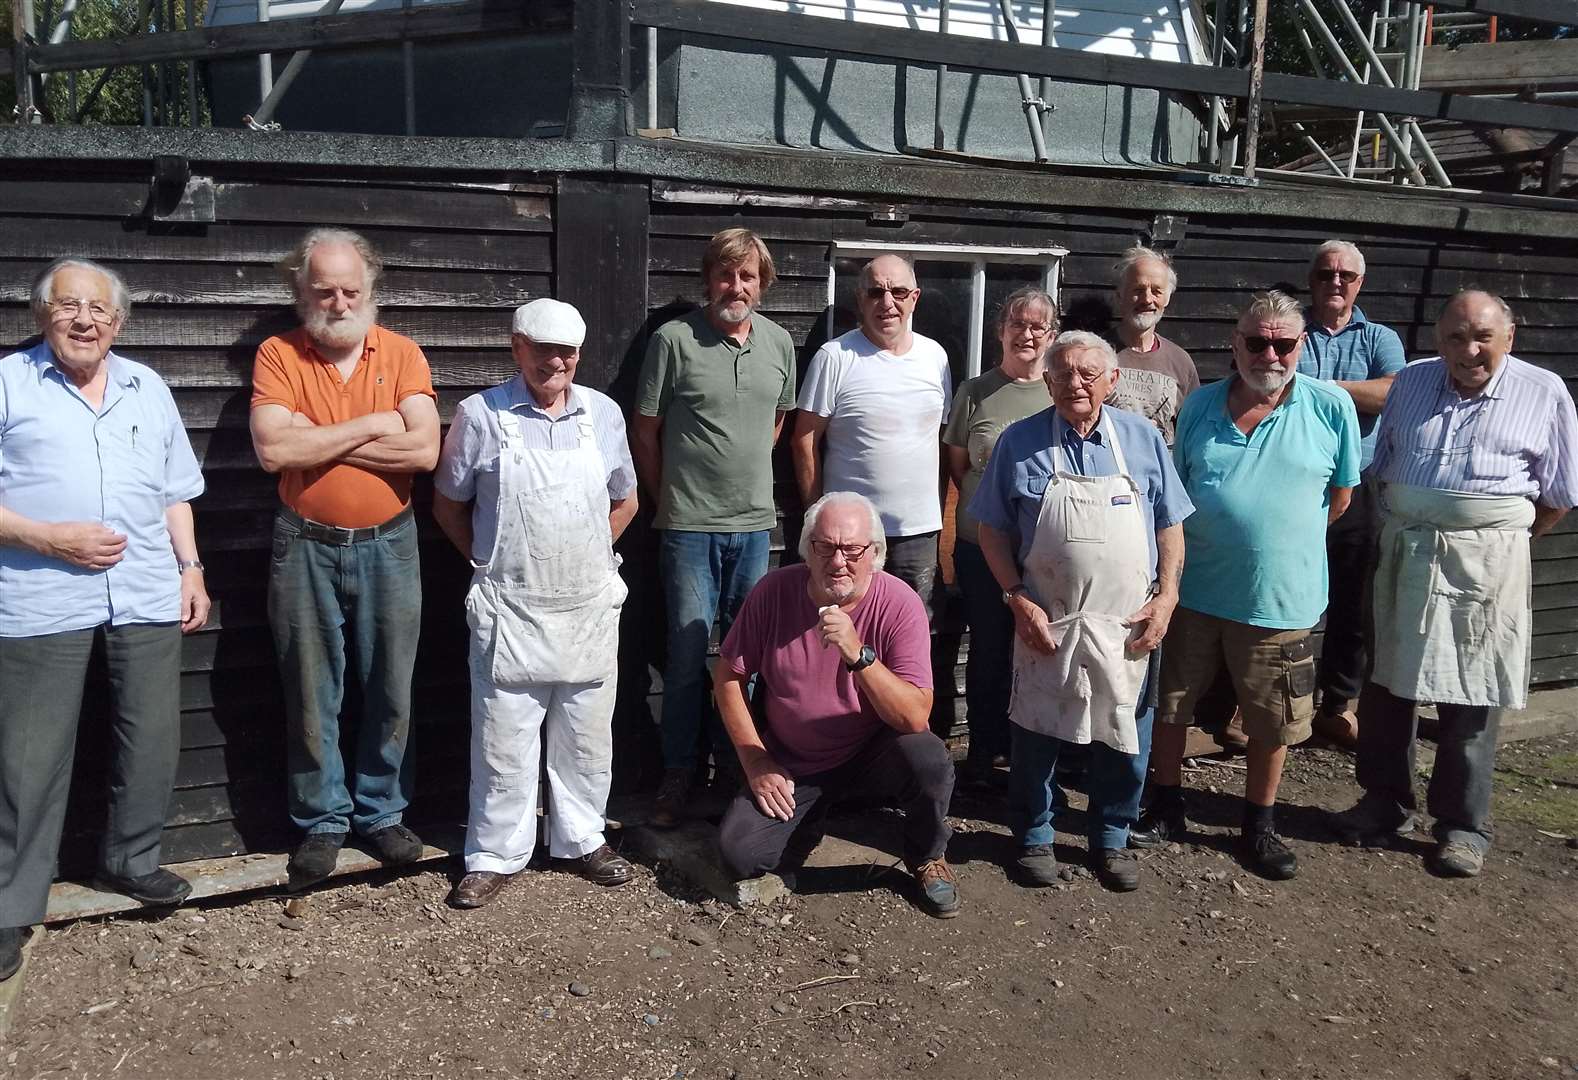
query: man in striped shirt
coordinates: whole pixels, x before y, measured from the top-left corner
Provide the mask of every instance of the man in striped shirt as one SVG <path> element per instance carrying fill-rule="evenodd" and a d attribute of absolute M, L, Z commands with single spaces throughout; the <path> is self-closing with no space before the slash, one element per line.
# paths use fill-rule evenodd
<path fill-rule="evenodd" d="M 1441 728 L 1428 798 L 1436 838 L 1435 869 L 1446 876 L 1469 877 L 1479 874 L 1491 841 L 1490 800 L 1500 710 L 1526 706 L 1531 639 L 1530 538 L 1548 532 L 1578 500 L 1578 413 L 1562 379 L 1511 356 L 1515 327 L 1511 310 L 1501 298 L 1472 289 L 1450 299 L 1436 326 L 1441 356 L 1409 364 L 1395 379 L 1379 424 L 1372 478 L 1380 485 L 1383 522 L 1374 587 L 1374 671 L 1363 695 L 1357 777 L 1366 793 L 1354 807 L 1333 818 L 1338 834 L 1356 844 L 1412 830 L 1416 805 L 1412 784 L 1417 702 L 1437 704 Z"/>

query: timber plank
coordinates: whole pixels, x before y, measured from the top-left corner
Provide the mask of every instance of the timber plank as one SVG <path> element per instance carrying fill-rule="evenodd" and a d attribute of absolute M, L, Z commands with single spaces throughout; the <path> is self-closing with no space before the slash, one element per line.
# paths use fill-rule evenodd
<path fill-rule="evenodd" d="M 216 216 L 227 221 L 276 223 L 328 221 L 352 227 L 363 225 L 420 227 L 425 230 L 472 230 L 488 232 L 552 231 L 552 199 L 540 194 L 453 188 L 437 190 L 408 187 L 390 189 L 360 180 L 353 184 L 296 182 L 292 183 L 219 183 L 215 188 Z"/>
<path fill-rule="evenodd" d="M 116 341 L 130 353 L 145 345 L 232 347 L 245 344 L 254 347 L 271 336 L 293 329 L 298 323 L 294 313 L 282 306 L 204 306 L 199 320 L 180 306 L 147 304 L 136 310 Z M 414 339 L 421 345 L 507 349 L 510 341 L 510 317 L 505 309 L 390 308 L 381 311 L 380 324 Z M 20 306 L 0 307 L 0 341 L 17 342 L 36 336 L 37 330 L 29 311 Z"/>
<path fill-rule="evenodd" d="M 185 348 L 145 345 L 124 350 L 124 354 L 153 368 L 172 390 L 234 388 L 250 389 L 256 346 L 242 343 L 227 347 Z M 436 388 L 482 390 L 514 377 L 519 371 L 507 346 L 492 349 L 473 347 L 450 348 L 423 345 Z M 499 318 L 509 325 L 510 309 L 497 309 Z"/>

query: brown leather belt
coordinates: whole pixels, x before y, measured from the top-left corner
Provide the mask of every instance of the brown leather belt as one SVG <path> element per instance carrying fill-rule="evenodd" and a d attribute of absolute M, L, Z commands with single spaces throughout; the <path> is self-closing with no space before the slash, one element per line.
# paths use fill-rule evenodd
<path fill-rule="evenodd" d="M 326 524 L 303 518 L 287 507 L 280 507 L 279 516 L 293 527 L 300 537 L 318 542 L 340 546 L 345 546 L 378 538 L 395 531 L 411 522 L 414 516 L 413 508 L 409 505 L 385 523 L 370 527 L 351 529 Z"/>

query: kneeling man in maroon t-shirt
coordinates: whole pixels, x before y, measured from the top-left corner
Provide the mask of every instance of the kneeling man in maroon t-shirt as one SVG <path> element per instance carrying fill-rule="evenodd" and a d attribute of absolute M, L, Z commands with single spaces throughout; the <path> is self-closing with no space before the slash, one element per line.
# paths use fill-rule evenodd
<path fill-rule="evenodd" d="M 797 870 L 822 838 L 822 825 L 832 805 L 853 792 L 898 804 L 905 811 L 904 856 L 919 884 L 926 911 L 943 919 L 959 913 L 957 882 L 943 855 L 951 832 L 946 819 L 955 773 L 945 745 L 928 727 L 933 698 L 929 625 L 916 592 L 882 569 L 887 549 L 879 515 L 866 497 L 833 491 L 814 503 L 806 515 L 799 551 L 806 562 L 768 573 L 747 597 L 725 641 L 714 672 L 715 695 L 723 722 L 741 761 L 748 784 L 728 808 L 719 831 L 724 866 L 739 879 Z M 756 676 L 765 712 L 759 725 L 747 704 L 746 685 Z"/>

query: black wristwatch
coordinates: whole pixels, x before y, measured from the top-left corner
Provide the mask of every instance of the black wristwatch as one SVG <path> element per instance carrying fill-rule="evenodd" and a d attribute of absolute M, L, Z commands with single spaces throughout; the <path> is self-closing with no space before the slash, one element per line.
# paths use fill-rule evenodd
<path fill-rule="evenodd" d="M 877 656 L 873 648 L 869 645 L 863 645 L 856 660 L 852 662 L 845 661 L 846 669 L 851 672 L 858 672 L 870 666 L 876 662 Z"/>

